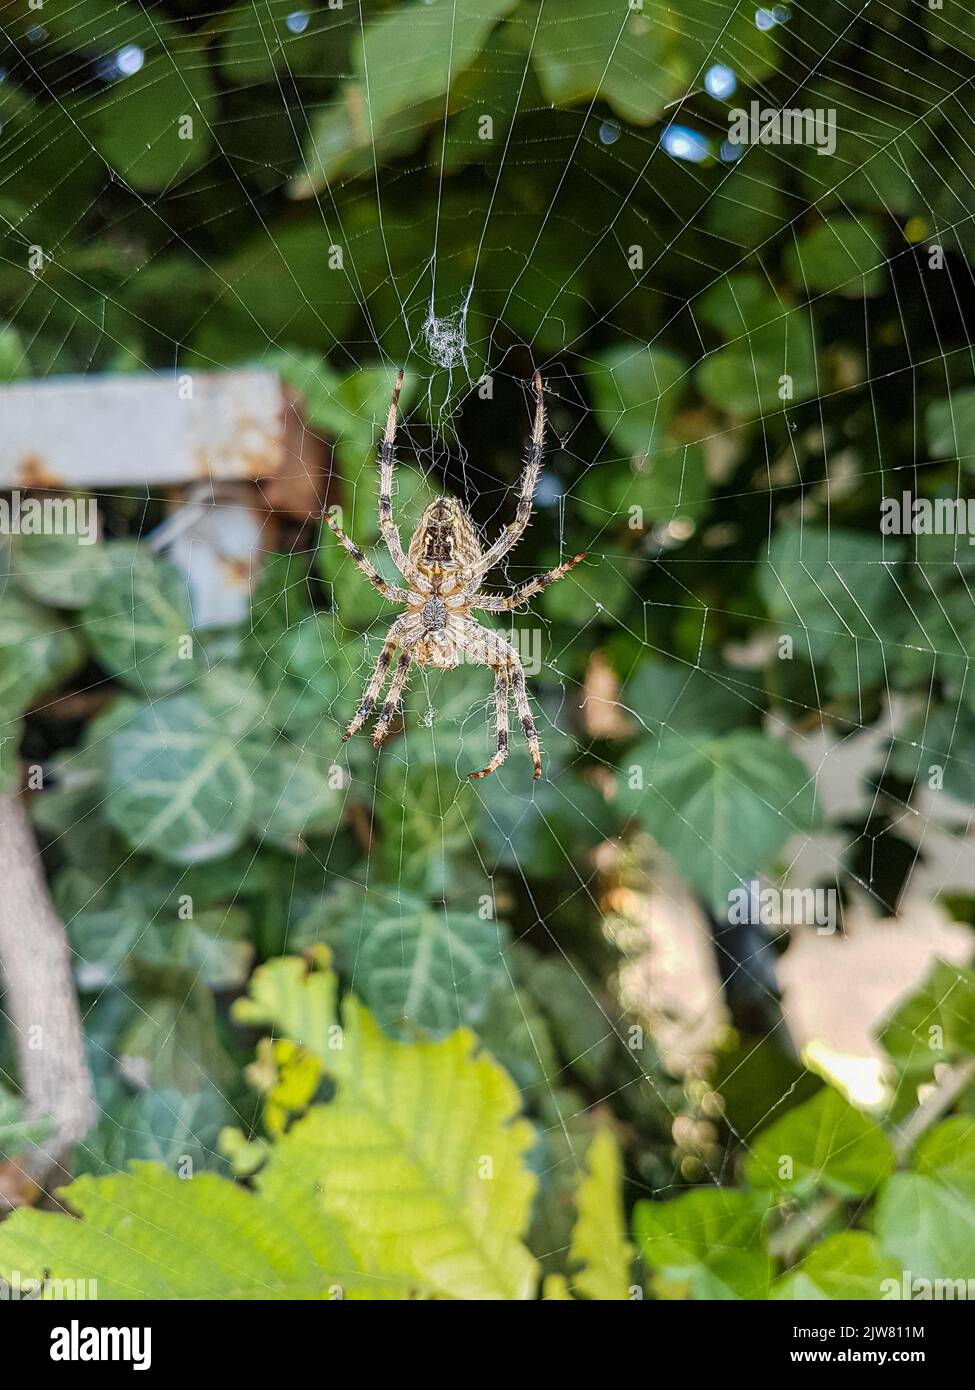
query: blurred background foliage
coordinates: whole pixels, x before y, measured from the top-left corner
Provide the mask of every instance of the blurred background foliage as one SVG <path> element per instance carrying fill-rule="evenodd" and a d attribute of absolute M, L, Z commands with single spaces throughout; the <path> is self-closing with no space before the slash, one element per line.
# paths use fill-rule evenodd
<path fill-rule="evenodd" d="M 331 492 L 358 542 L 376 546 L 374 442 L 397 364 L 408 370 L 396 504 L 406 531 L 442 487 L 462 496 L 485 528 L 507 520 L 529 418 L 525 380 L 544 370 L 551 426 L 537 513 L 507 575 L 515 582 L 584 548 L 590 559 L 516 621 L 542 633 L 542 671 L 532 683 L 546 752 L 546 778 L 533 788 L 519 741 L 501 774 L 469 786 L 490 745 L 489 676 L 471 667 L 413 682 L 401 736 L 376 761 L 366 738 L 338 747 L 390 614 L 339 549 L 307 525 L 265 561 L 246 624 L 198 633 L 188 661 L 174 655 L 193 622 L 182 571 L 136 545 L 167 513 L 141 486 L 101 500 L 107 543 L 89 551 L 52 537 L 14 540 L 0 587 L 0 769 L 15 786 L 26 762 L 46 769 L 32 812 L 74 951 L 102 1118 L 78 1165 L 97 1179 L 138 1157 L 246 1172 L 279 1059 L 249 1064 L 256 1039 L 229 1011 L 257 963 L 326 946 L 341 980 L 404 1047 L 470 1026 L 516 1084 L 536 1137 L 526 1159 L 539 1181 L 524 1239 L 550 1275 L 576 1268 L 572 1229 L 591 1134 L 609 1124 L 623 1153 L 625 1205 L 647 1278 L 660 1296 L 868 1297 L 890 1267 L 975 1276 L 975 1145 L 967 1087 L 919 1157 L 895 1137 L 936 1067 L 964 1067 L 971 1048 L 973 876 L 932 867 L 944 920 L 956 925 L 950 964 L 923 959 L 901 986 L 927 987 L 860 1059 L 884 1080 L 868 1118 L 842 1069 L 806 1069 L 801 1039 L 782 1027 L 776 966 L 790 935 L 727 922 L 729 891 L 760 873 L 781 882 L 803 846 L 823 849 L 801 885 L 834 887 L 845 910 L 885 920 L 907 911 L 929 819 L 964 838 L 975 798 L 972 560 L 966 537 L 882 537 L 883 496 L 964 497 L 972 470 L 972 17 L 906 0 L 857 16 L 831 0 L 810 10 L 698 2 L 480 0 L 302 5 L 286 0 L 200 6 L 79 0 L 71 5 L 0 4 L 0 376 L 273 366 L 305 397 L 307 422 L 332 448 Z M 662 902 L 700 923 L 700 995 L 653 1007 L 638 982 Z M 836 153 L 800 145 L 727 146 L 729 108 L 753 102 L 836 112 Z M 867 740 L 839 801 L 816 782 Z M 939 1154 L 966 1215 L 958 1238 L 934 1172 Z M 786 1151 L 805 1176 L 781 1182 L 772 1157 Z M 686 1047 L 665 1039 L 668 1006 Z"/>

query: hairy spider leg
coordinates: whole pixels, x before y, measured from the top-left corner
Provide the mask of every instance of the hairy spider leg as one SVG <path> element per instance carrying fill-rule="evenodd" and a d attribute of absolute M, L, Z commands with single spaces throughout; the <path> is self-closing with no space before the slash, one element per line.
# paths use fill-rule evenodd
<path fill-rule="evenodd" d="M 392 508 L 392 493 L 394 462 L 394 451 L 397 423 L 398 403 L 404 377 L 403 369 L 397 372 L 380 453 L 380 475 L 379 520 L 380 530 L 393 561 L 401 573 L 406 573 L 406 557 L 404 553 L 398 528 L 393 519 Z"/>
<path fill-rule="evenodd" d="M 571 559 L 519 587 L 509 595 L 471 595 L 470 606 L 484 611 L 497 612 L 510 611 L 523 603 L 552 583 L 558 580 L 585 558 L 587 552 L 582 552 Z"/>
<path fill-rule="evenodd" d="M 328 513 L 323 511 L 323 519 L 376 590 L 392 602 L 407 603 L 410 598 L 409 592 L 403 588 L 387 583 L 378 572 L 358 545 L 346 535 Z"/>
<path fill-rule="evenodd" d="M 390 724 L 396 713 L 405 687 L 408 674 L 414 658 L 409 650 L 404 650 L 399 658 L 387 696 L 373 731 L 372 741 L 374 746 L 378 748 L 388 735 Z"/>
<path fill-rule="evenodd" d="M 483 778 L 497 770 L 507 758 L 509 745 L 509 705 L 510 693 L 507 666 L 497 666 L 495 670 L 495 686 L 494 691 L 495 705 L 496 751 L 487 765 L 483 769 L 468 774 L 471 779 Z"/>
<path fill-rule="evenodd" d="M 514 547 L 524 533 L 531 516 L 533 499 L 540 471 L 544 439 L 545 415 L 542 378 L 537 370 L 534 375 L 534 387 L 536 395 L 536 409 L 533 431 L 527 448 L 525 463 L 521 480 L 515 520 L 507 527 L 500 537 L 465 574 L 465 580 L 482 578 L 505 555 Z"/>
<path fill-rule="evenodd" d="M 540 743 L 528 699 L 524 669 L 516 650 L 497 633 L 485 628 L 472 618 L 468 618 L 463 637 L 458 639 L 471 660 L 497 670 L 503 668 L 512 691 L 517 711 L 533 762 L 535 779 L 541 778 L 541 762 Z M 499 767 L 502 758 L 494 765 Z"/>

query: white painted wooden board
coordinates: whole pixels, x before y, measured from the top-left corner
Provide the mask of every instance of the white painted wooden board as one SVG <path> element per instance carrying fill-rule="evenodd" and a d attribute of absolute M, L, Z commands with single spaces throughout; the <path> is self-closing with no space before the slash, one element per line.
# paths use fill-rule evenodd
<path fill-rule="evenodd" d="M 0 488 L 139 488 L 205 479 L 218 481 L 275 477 L 298 472 L 301 443 L 295 440 L 295 425 L 301 433 L 294 397 L 275 372 L 258 370 L 234 372 L 137 373 L 118 376 L 70 376 L 15 383 L 0 388 Z"/>

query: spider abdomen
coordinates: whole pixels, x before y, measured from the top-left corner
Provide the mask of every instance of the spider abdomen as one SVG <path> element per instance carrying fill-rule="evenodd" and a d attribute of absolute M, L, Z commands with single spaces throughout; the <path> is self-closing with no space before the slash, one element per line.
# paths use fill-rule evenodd
<path fill-rule="evenodd" d="M 435 596 L 428 600 L 423 609 L 421 614 L 426 630 L 434 630 L 443 628 L 447 621 L 447 608 L 443 601 Z"/>

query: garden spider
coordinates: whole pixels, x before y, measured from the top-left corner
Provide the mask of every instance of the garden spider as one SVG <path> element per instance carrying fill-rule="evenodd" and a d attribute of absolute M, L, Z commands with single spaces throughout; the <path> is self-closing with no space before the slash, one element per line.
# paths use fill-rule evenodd
<path fill-rule="evenodd" d="M 513 610 L 579 563 L 585 553 L 520 586 L 507 596 L 483 593 L 480 586 L 487 573 L 515 546 L 528 525 L 541 463 L 545 417 L 541 376 L 535 372 L 536 412 L 520 486 L 516 517 L 495 543 L 484 552 L 465 508 L 452 497 L 439 497 L 427 506 L 404 554 L 391 506 L 398 400 L 404 375 L 398 371 L 380 453 L 379 525 L 385 544 L 407 587 L 386 583 L 360 549 L 326 513 L 323 517 L 375 589 L 388 599 L 406 606 L 406 611 L 393 622 L 360 705 L 342 738 L 346 741 L 357 732 L 375 706 L 396 651 L 400 653 L 373 735 L 373 745 L 379 747 L 387 737 L 413 663 L 444 669 L 456 668 L 462 657 L 495 670 L 496 751 L 486 767 L 468 775 L 476 780 L 493 772 L 505 761 L 508 751 L 509 693 L 513 693 L 515 704 L 532 757 L 535 779 L 541 776 L 540 744 L 527 695 L 524 669 L 515 649 L 496 632 L 484 627 L 471 616 L 471 609 L 500 613 Z"/>

